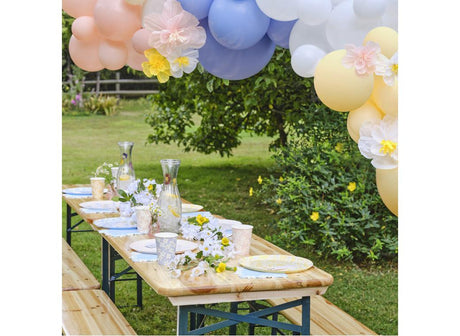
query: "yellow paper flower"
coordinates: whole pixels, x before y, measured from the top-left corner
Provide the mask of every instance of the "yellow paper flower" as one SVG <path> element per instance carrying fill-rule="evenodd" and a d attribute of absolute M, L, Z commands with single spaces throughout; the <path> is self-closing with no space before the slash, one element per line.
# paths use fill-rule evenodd
<path fill-rule="evenodd" d="M 171 70 L 170 64 L 166 57 L 162 56 L 156 49 L 152 48 L 144 51 L 144 55 L 148 60 L 147 62 L 143 62 L 142 65 L 143 71 L 147 77 L 157 76 L 159 83 L 164 83 L 168 81 L 171 74 Z"/>
<path fill-rule="evenodd" d="M 279 181 L 282 182 L 284 181 L 284 178 L 281 176 L 280 175 Z"/>
<path fill-rule="evenodd" d="M 260 175 L 257 180 L 259 184 L 262 184 L 262 180 L 263 181 Z"/>
<path fill-rule="evenodd" d="M 276 202 L 279 206 L 282 202 L 282 201 L 279 197 L 276 201 Z"/>
<path fill-rule="evenodd" d="M 222 262 L 221 261 L 216 269 L 216 272 L 219 273 L 223 272 L 223 270 L 224 272 L 226 268 L 226 264 Z"/>
<path fill-rule="evenodd" d="M 228 246 L 229 244 L 229 238 L 227 237 L 223 237 L 221 241 L 223 246 Z"/>
<path fill-rule="evenodd" d="M 317 212 L 312 212 L 311 216 L 310 217 L 313 221 L 317 221 L 319 218 L 319 213 Z"/>
<path fill-rule="evenodd" d="M 356 183 L 354 182 L 350 182 L 347 188 L 350 192 L 353 192 L 356 188 Z"/>
<path fill-rule="evenodd" d="M 208 222 L 209 221 L 208 218 L 205 217 L 199 214 L 199 215 L 196 216 L 196 220 L 201 227 L 203 224 Z"/>
<path fill-rule="evenodd" d="M 253 187 L 250 187 L 249 192 L 249 196 L 253 196 Z"/>

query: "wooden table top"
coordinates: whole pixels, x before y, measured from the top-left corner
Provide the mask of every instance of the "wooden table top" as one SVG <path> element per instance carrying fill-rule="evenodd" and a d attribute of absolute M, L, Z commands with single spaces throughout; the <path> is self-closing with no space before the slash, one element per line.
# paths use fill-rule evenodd
<path fill-rule="evenodd" d="M 128 246 L 134 241 L 151 238 L 147 235 L 140 234 L 131 236 L 117 237 L 103 236 L 108 242 L 123 258 L 158 294 L 169 297 L 248 292 L 271 291 L 308 288 L 320 288 L 316 294 L 323 294 L 326 288 L 333 283 L 333 276 L 314 266 L 306 271 L 290 274 L 285 278 L 273 278 L 253 279 L 241 278 L 233 272 L 229 271 L 218 273 L 211 269 L 206 275 L 194 278 L 190 277 L 191 271 L 183 272 L 179 278 L 173 278 L 167 270 L 156 262 L 135 262 L 130 259 L 131 250 Z M 250 255 L 274 254 L 279 255 L 293 255 L 288 252 L 265 240 L 253 234 L 251 244 Z M 69 198 L 62 196 L 68 205 L 75 211 L 97 231 L 101 230 L 92 223 L 95 219 L 118 216 L 115 214 L 85 214 L 80 211 L 79 203 L 91 200 L 91 198 Z M 64 185 L 63 188 L 77 187 L 89 185 Z M 237 260 L 231 260 L 228 265 L 237 265 Z"/>

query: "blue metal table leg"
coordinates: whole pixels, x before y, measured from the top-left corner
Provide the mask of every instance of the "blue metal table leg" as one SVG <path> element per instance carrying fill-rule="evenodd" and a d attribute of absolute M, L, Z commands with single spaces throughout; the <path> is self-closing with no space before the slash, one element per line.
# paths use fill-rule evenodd
<path fill-rule="evenodd" d="M 304 335 L 310 335 L 310 296 L 306 296 L 308 297 L 302 297 L 302 323 L 301 334 Z"/>
<path fill-rule="evenodd" d="M 142 279 L 138 273 L 137 276 L 137 306 L 141 308 L 143 307 L 142 298 Z"/>
<path fill-rule="evenodd" d="M 178 324 L 177 327 L 177 335 L 184 335 L 188 334 L 188 312 L 185 308 L 185 306 L 178 306 L 177 317 Z"/>
<path fill-rule="evenodd" d="M 71 208 L 67 203 L 66 206 L 66 239 L 67 243 L 71 246 L 71 219 L 72 217 L 71 212 Z"/>
<path fill-rule="evenodd" d="M 102 237 L 101 236 L 102 246 L 102 276 L 102 290 L 104 290 L 108 295 L 109 293 L 109 245 L 107 241 Z"/>
<path fill-rule="evenodd" d="M 237 314 L 238 310 L 238 308 L 239 302 L 231 302 L 230 305 L 230 312 L 236 314 Z M 233 325 L 229 327 L 229 335 L 236 335 L 237 329 L 237 325 Z"/>

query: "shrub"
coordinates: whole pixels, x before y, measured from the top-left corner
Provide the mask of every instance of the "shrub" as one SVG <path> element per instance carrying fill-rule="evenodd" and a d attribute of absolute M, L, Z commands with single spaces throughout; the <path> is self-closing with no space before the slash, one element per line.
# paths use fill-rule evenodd
<path fill-rule="evenodd" d="M 96 95 L 85 93 L 81 95 L 73 95 L 70 93 L 63 93 L 62 98 L 62 110 L 63 114 L 68 115 L 79 115 L 102 114 L 108 116 L 114 115 L 117 111 L 117 105 L 118 103 L 117 98 L 108 96 Z"/>
<path fill-rule="evenodd" d="M 287 147 L 278 151 L 274 156 L 276 163 L 276 172 L 281 173 L 282 179 L 272 176 L 264 183 L 258 194 L 264 197 L 264 202 L 275 208 L 279 219 L 276 224 L 281 233 L 269 238 L 288 247 L 295 247 L 302 244 L 312 246 L 318 254 L 334 256 L 338 259 L 362 260 L 368 258 L 372 260 L 393 258 L 397 252 L 397 219 L 385 206 L 381 200 L 375 184 L 375 170 L 367 159 L 360 154 L 356 144 L 349 138 L 346 128 L 346 115 L 321 108 L 318 113 L 310 118 L 306 132 L 301 138 L 291 141 Z"/>

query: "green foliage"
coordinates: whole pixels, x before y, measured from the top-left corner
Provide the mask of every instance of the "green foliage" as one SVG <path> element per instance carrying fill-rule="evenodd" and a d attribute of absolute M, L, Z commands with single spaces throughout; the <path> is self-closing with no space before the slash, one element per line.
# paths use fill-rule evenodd
<path fill-rule="evenodd" d="M 356 144 L 350 140 L 346 128 L 346 115 L 330 111 L 325 108 L 308 120 L 309 126 L 304 136 L 289 143 L 288 147 L 278 151 L 274 156 L 277 163 L 276 171 L 281 172 L 282 179 L 271 176 L 257 193 L 264 197 L 264 202 L 276 208 L 276 212 L 279 217 L 277 224 L 280 234 L 271 237 L 276 241 L 284 244 L 289 248 L 300 244 L 312 246 L 320 255 L 334 256 L 338 259 L 348 259 L 358 261 L 369 259 L 394 258 L 397 252 L 397 218 L 383 205 L 375 184 L 375 170 L 367 159 L 360 154 Z M 349 190 L 349 184 L 354 182 L 357 189 Z M 318 212 L 320 218 L 311 217 L 314 212 Z"/>
<path fill-rule="evenodd" d="M 69 93 L 63 93 L 62 98 L 62 110 L 64 115 L 80 115 L 101 114 L 107 116 L 114 116 L 117 112 L 117 98 L 110 96 L 97 95 L 86 93 L 79 95 L 73 95 Z M 81 99 L 76 99 L 80 95 Z"/>
<path fill-rule="evenodd" d="M 304 79 L 294 73 L 291 66 L 289 51 L 285 49 L 277 49 L 270 63 L 257 75 L 241 81 L 230 81 L 218 78 L 208 73 L 199 65 L 196 71 L 179 79 L 171 79 L 166 83 L 159 86 L 159 94 L 152 97 L 154 108 L 145 121 L 152 126 L 152 133 L 148 138 L 149 143 L 176 143 L 183 146 L 186 152 L 193 150 L 207 154 L 216 152 L 223 156 L 230 156 L 233 149 L 241 144 L 240 134 L 244 131 L 253 134 L 274 137 L 271 147 L 275 148 L 286 144 L 289 136 L 301 135 L 306 127 L 304 120 L 307 114 L 315 113 L 319 105 L 311 79 Z M 199 115 L 199 123 L 195 124 L 193 117 Z"/>

